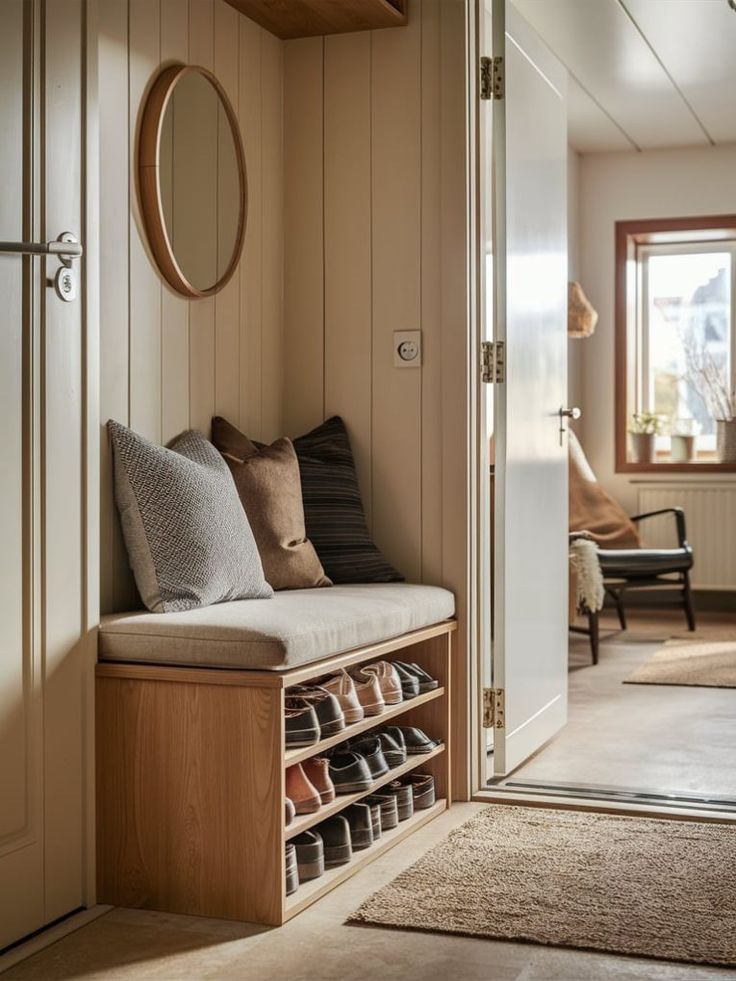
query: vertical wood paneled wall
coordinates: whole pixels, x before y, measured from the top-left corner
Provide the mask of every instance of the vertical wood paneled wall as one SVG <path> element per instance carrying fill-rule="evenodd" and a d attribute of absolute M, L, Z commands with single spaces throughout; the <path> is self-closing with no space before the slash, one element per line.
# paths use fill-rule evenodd
<path fill-rule="evenodd" d="M 270 440 L 281 434 L 283 395 L 282 49 L 282 43 L 221 0 L 100 0 L 99 87 L 101 141 L 100 164 L 101 421 L 115 418 L 156 441 L 165 442 L 188 427 L 208 432 L 212 414 L 224 414 L 253 436 Z M 140 110 L 151 82 L 161 67 L 174 61 L 199 64 L 215 72 L 225 88 L 239 118 L 246 156 L 249 208 L 245 245 L 239 269 L 225 289 L 216 296 L 192 302 L 173 293 L 162 281 L 150 257 L 140 219 L 135 178 L 135 149 Z M 110 457 L 104 429 L 101 435 L 101 605 L 103 613 L 136 606 L 136 598 L 113 504 Z"/>
<path fill-rule="evenodd" d="M 467 395 L 465 165 L 465 4 L 456 0 L 414 0 L 407 28 L 288 41 L 284 44 L 285 385 L 284 418 L 287 435 L 297 435 L 335 413 L 346 419 L 354 449 L 365 506 L 376 542 L 409 580 L 446 584 L 464 593 Z M 420 369 L 396 369 L 393 364 L 393 332 L 408 329 L 422 329 L 423 364 Z"/>

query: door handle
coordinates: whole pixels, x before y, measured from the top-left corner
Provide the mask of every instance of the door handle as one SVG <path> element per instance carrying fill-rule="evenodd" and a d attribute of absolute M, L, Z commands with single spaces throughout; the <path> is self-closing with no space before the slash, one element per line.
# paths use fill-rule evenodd
<path fill-rule="evenodd" d="M 559 431 L 560 445 L 563 446 L 563 439 L 564 435 L 567 431 L 565 424 L 566 419 L 578 420 L 582 414 L 580 408 L 576 407 L 564 408 L 566 407 L 560 407 L 558 413 L 560 425 L 559 426 Z"/>
<path fill-rule="evenodd" d="M 0 242 L 0 253 L 24 255 L 49 255 L 58 257 L 61 265 L 57 270 L 54 280 L 55 290 L 60 299 L 66 302 L 72 302 L 77 297 L 77 281 L 73 261 L 82 257 L 83 253 L 83 248 L 73 233 L 63 232 L 56 241 L 42 242 Z"/>

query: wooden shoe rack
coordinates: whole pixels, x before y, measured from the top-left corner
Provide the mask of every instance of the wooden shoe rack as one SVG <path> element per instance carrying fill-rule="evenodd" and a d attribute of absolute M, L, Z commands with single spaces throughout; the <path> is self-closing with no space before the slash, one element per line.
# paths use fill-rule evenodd
<path fill-rule="evenodd" d="M 446 621 L 400 637 L 286 671 L 246 671 L 100 662 L 97 667 L 97 830 L 98 902 L 116 905 L 280 925 L 443 811 L 450 799 L 450 670 L 454 621 Z M 284 734 L 284 689 L 309 682 L 336 670 L 380 659 L 415 661 L 440 682 L 440 688 L 387 709 L 309 747 L 286 750 Z M 351 861 L 301 885 L 290 897 L 285 894 L 285 843 L 295 836 L 413 769 L 434 775 L 437 803 L 388 831 L 370 848 L 357 852 Z M 341 795 L 316 813 L 297 817 L 288 827 L 284 823 L 285 769 L 352 737 L 389 723 L 419 727 L 442 744 L 429 754 L 411 756 L 364 793 Z"/>

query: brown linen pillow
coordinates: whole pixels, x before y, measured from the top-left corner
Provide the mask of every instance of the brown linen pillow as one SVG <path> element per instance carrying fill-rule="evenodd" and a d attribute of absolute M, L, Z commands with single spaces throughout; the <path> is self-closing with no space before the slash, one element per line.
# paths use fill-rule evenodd
<path fill-rule="evenodd" d="M 569 528 L 571 532 L 586 531 L 590 533 L 590 537 L 603 549 L 639 548 L 641 544 L 636 527 L 618 503 L 601 486 L 597 480 L 591 480 L 584 472 L 572 451 L 569 460 Z"/>
<path fill-rule="evenodd" d="M 257 544 L 267 582 L 276 590 L 319 587 L 333 585 L 326 575 L 312 543 L 307 539 L 298 460 L 291 441 L 282 437 L 269 446 L 256 445 L 221 416 L 212 419 L 212 441 L 224 458 L 230 470 Z"/>

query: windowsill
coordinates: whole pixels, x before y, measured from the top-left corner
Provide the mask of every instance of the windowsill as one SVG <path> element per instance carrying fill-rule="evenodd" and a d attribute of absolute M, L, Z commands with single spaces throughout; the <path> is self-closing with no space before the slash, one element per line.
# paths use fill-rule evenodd
<path fill-rule="evenodd" d="M 651 462 L 637 463 L 626 461 L 616 461 L 615 473 L 687 473 L 691 475 L 713 473 L 736 473 L 736 463 L 722 463 L 717 461 L 715 454 L 706 456 L 689 463 L 671 461 L 664 453 L 661 458 Z"/>

